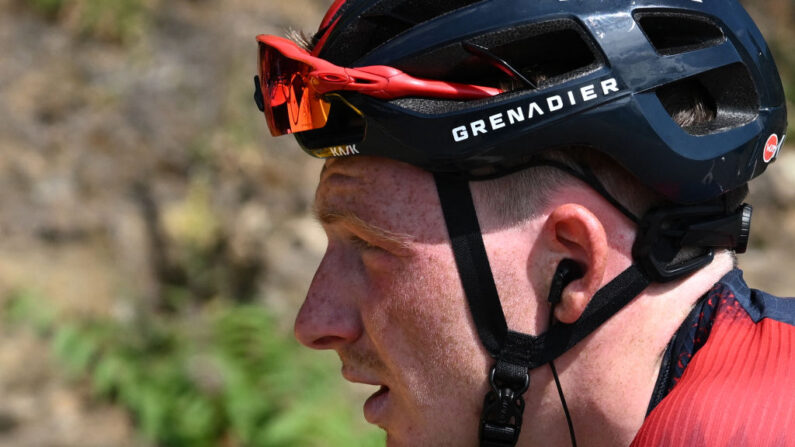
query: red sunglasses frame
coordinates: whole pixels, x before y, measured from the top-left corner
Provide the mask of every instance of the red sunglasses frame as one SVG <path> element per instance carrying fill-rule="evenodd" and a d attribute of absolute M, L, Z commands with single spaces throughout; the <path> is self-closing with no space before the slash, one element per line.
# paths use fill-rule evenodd
<path fill-rule="evenodd" d="M 396 68 L 381 65 L 352 68 L 341 67 L 312 55 L 292 41 L 278 36 L 268 35 L 258 35 L 257 40 L 260 44 L 272 48 L 285 57 L 311 66 L 315 70 L 309 73 L 312 87 L 316 93 L 321 95 L 336 91 L 353 91 L 382 99 L 393 99 L 410 96 L 429 97 L 443 99 L 480 99 L 495 96 L 504 92 L 497 88 L 416 78 Z M 265 67 L 260 66 L 260 79 L 264 79 Z"/>
<path fill-rule="evenodd" d="M 263 55 L 266 49 L 270 48 L 285 58 L 307 65 L 311 70 L 306 76 L 305 82 L 318 97 L 328 93 L 340 91 L 353 91 L 377 98 L 386 100 L 412 96 L 445 99 L 480 99 L 494 96 L 504 92 L 497 88 L 416 78 L 396 68 L 382 65 L 353 68 L 340 67 L 330 62 L 312 55 L 291 40 L 271 35 L 258 35 L 259 49 L 259 57 L 260 87 L 263 92 L 267 91 L 267 74 L 269 70 L 265 66 Z"/>

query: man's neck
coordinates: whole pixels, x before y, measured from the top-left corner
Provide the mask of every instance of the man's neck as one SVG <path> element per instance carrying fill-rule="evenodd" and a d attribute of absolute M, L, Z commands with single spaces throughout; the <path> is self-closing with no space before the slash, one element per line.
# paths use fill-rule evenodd
<path fill-rule="evenodd" d="M 687 278 L 670 284 L 654 284 L 582 343 L 556 361 L 578 439 L 579 445 L 596 446 L 629 445 L 643 423 L 659 372 L 663 355 L 668 344 L 701 296 L 708 292 L 734 265 L 731 255 L 724 251 L 710 265 Z M 552 436 L 560 445 L 569 445 L 568 434 L 564 437 Z M 556 428 L 565 431 L 565 425 Z"/>

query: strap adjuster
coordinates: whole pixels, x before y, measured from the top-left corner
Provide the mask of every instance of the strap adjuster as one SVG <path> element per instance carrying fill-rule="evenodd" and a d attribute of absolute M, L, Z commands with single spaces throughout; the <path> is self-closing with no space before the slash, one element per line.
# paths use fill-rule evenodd
<path fill-rule="evenodd" d="M 743 253 L 747 246 L 752 214 L 752 208 L 748 205 L 743 205 L 733 212 L 728 212 L 720 205 L 707 205 L 705 206 L 689 206 L 658 209 L 648 212 L 638 225 L 638 232 L 633 249 L 633 258 L 643 269 L 644 273 L 656 282 L 666 282 L 678 279 L 703 267 L 711 262 L 714 256 L 714 249 L 722 248 L 733 249 L 739 253 Z M 702 247 L 702 253 L 676 265 L 670 264 L 683 246 Z"/>
<path fill-rule="evenodd" d="M 527 368 L 519 368 L 517 369 L 525 371 L 521 374 L 509 374 L 513 377 L 497 378 L 498 367 L 501 362 L 499 361 L 491 370 L 489 378 L 492 389 L 485 397 L 481 419 L 480 439 L 482 447 L 493 447 L 514 446 L 517 442 L 521 431 L 522 419 L 525 403 L 523 395 L 529 387 L 530 378 Z M 506 369 L 516 372 L 517 368 L 509 368 Z"/>

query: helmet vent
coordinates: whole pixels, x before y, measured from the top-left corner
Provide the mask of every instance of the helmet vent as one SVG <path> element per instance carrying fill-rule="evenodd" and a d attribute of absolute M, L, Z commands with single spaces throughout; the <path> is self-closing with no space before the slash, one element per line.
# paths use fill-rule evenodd
<path fill-rule="evenodd" d="M 383 44 L 415 26 L 478 2 L 482 0 L 439 0 L 431 2 L 424 0 L 384 0 L 376 2 L 362 13 L 358 20 L 350 24 L 335 37 L 335 41 L 344 42 L 344 45 L 337 45 L 338 49 L 334 49 L 334 45 L 327 44 L 328 54 L 324 51 L 323 56 L 337 64 L 348 65 L 352 64 L 358 59 Z"/>
<path fill-rule="evenodd" d="M 726 40 L 721 29 L 710 20 L 704 17 L 690 14 L 659 12 L 644 12 L 635 15 L 637 22 L 657 51 L 663 55 L 677 54 L 718 45 Z"/>
<path fill-rule="evenodd" d="M 756 119 L 760 107 L 759 98 L 747 68 L 742 63 L 736 63 L 672 83 L 657 89 L 656 94 L 672 119 L 691 135 L 707 135 L 742 126 Z"/>
<path fill-rule="evenodd" d="M 507 43 L 501 44 L 497 42 L 490 50 L 495 54 L 508 61 L 521 73 L 540 87 L 557 84 L 597 68 L 600 64 L 592 47 L 587 44 L 582 33 L 577 30 L 572 23 L 571 27 L 562 26 L 558 28 Z M 520 88 L 524 86 L 511 83 L 515 86 Z M 482 39 L 487 41 L 492 39 Z"/>
<path fill-rule="evenodd" d="M 467 42 L 483 47 L 509 64 L 539 88 L 549 87 L 589 73 L 604 65 L 603 57 L 581 28 L 572 20 L 565 19 L 519 26 L 471 38 Z M 433 79 L 498 87 L 508 90 L 527 89 L 526 85 L 513 79 L 491 61 L 486 60 L 465 49 L 460 41 L 400 61 L 396 66 L 416 76 Z"/>

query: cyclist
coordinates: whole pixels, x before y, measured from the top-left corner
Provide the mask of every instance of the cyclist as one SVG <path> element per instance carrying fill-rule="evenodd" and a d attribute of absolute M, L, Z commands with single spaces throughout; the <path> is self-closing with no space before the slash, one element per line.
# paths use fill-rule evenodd
<path fill-rule="evenodd" d="M 752 209 L 743 203 L 748 182 L 774 161 L 783 143 L 787 112 L 781 82 L 765 41 L 742 7 L 734 0 L 542 1 L 514 0 L 336 0 L 314 37 L 302 46 L 275 36 L 258 36 L 260 64 L 255 96 L 273 135 L 293 134 L 308 154 L 327 159 L 317 189 L 315 209 L 328 237 L 328 248 L 295 323 L 296 338 L 309 347 L 337 351 L 346 380 L 380 386 L 363 406 L 366 419 L 386 430 L 389 445 L 413 446 L 614 445 L 795 445 L 795 384 L 788 376 L 795 368 L 795 302 L 747 288 L 734 260 L 747 246 Z"/>

